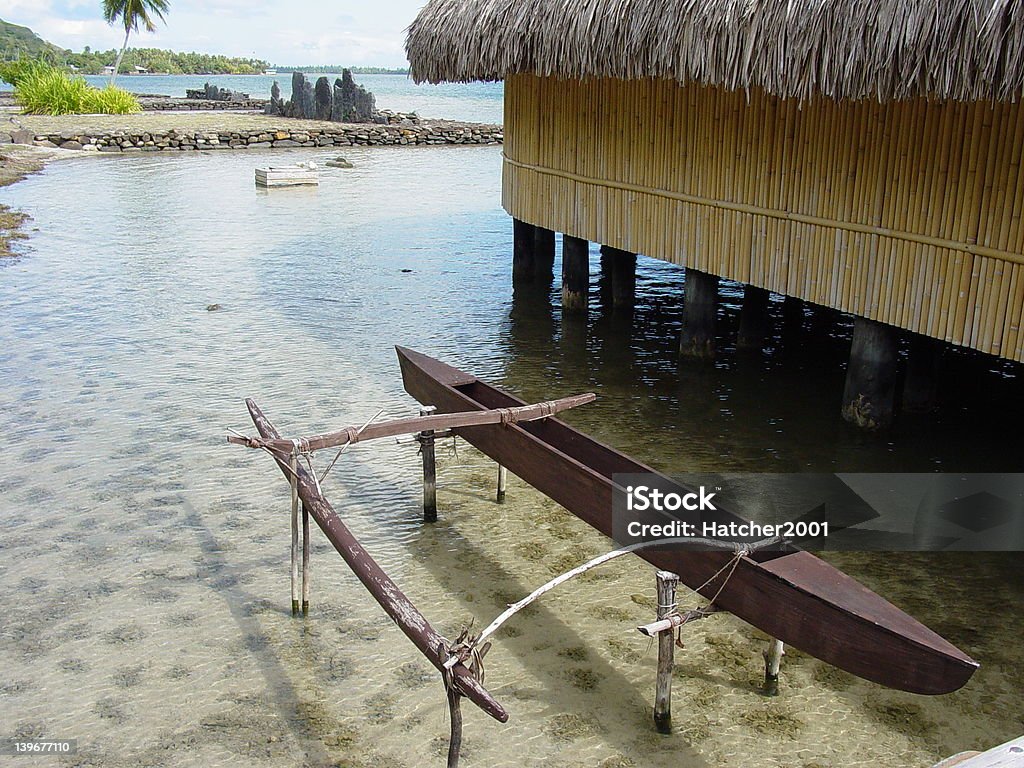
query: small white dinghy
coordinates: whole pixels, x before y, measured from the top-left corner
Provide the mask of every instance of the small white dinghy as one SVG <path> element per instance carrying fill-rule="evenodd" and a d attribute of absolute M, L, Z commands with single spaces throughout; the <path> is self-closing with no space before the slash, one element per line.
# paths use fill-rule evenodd
<path fill-rule="evenodd" d="M 277 187 L 307 185 L 319 185 L 319 176 L 317 166 L 314 162 L 308 162 L 287 166 L 273 166 L 255 169 L 255 182 L 257 186 L 268 187 Z"/>

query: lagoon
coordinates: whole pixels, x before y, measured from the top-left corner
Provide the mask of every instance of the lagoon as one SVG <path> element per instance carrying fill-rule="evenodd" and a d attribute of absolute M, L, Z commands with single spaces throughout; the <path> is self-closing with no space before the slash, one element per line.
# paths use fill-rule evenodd
<path fill-rule="evenodd" d="M 555 305 L 514 297 L 510 285 L 511 225 L 500 207 L 500 147 L 346 149 L 355 169 L 324 169 L 319 189 L 260 192 L 252 186 L 253 165 L 324 158 L 317 150 L 85 158 L 49 165 L 44 172 L 0 192 L 0 201 L 29 211 L 37 228 L 24 255 L 0 268 L 5 340 L 0 353 L 0 425 L 8 442 L 0 472 L 0 585 L 3 736 L 32 735 L 80 739 L 81 759 L 104 765 L 439 765 L 448 728 L 442 686 L 320 537 L 315 537 L 312 616 L 304 622 L 288 615 L 288 493 L 267 457 L 224 443 L 227 428 L 250 432 L 242 397 L 254 396 L 285 431 L 308 432 L 416 412 L 402 389 L 392 344 L 411 346 L 488 378 L 531 401 L 594 390 L 600 400 L 569 415 L 570 422 L 664 470 L 1014 470 L 1020 467 L 1016 435 L 1003 435 L 992 404 L 983 402 L 936 425 L 908 424 L 880 442 L 843 428 L 836 403 L 849 327 L 816 331 L 811 321 L 796 347 L 775 336 L 765 356 L 741 362 L 727 348 L 715 365 L 678 368 L 673 354 L 681 318 L 681 269 L 641 259 L 636 317 L 627 329 L 595 310 L 583 322 L 562 318 Z M 488 657 L 488 686 L 513 714 L 504 726 L 467 711 L 465 764 L 587 766 L 930 765 L 944 755 L 1018 736 L 1024 623 L 1022 565 L 1011 557 L 842 555 L 836 563 L 982 660 L 982 669 L 963 692 L 931 699 L 880 689 L 793 651 L 783 663 L 781 698 L 769 701 L 758 695 L 763 637 L 728 615 L 687 630 L 676 684 L 675 735 L 654 734 L 649 711 L 657 652 L 633 628 L 654 615 L 653 574 L 636 559 L 622 559 L 509 625 Z M 466 446 L 440 456 L 439 523 L 422 526 L 416 449 L 382 442 L 352 447 L 329 477 L 326 492 L 366 546 L 449 638 L 471 617 L 479 627 L 541 582 L 607 548 L 606 540 L 512 477 L 506 505 L 493 504 L 494 464 Z M 985 391 L 1016 385 L 1005 368 L 973 368 Z M 726 329 L 734 324 L 740 293 L 729 288 L 722 309 Z"/>

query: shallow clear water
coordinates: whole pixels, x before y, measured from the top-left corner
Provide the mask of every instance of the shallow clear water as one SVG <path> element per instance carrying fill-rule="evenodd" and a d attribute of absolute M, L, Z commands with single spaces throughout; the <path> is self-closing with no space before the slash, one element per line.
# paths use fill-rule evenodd
<path fill-rule="evenodd" d="M 402 389 L 392 344 L 407 344 L 465 368 L 532 400 L 591 390 L 601 397 L 569 420 L 663 470 L 1020 470 L 1017 369 L 963 356 L 950 361 L 962 403 L 939 420 L 906 419 L 882 442 L 845 429 L 836 416 L 848 326 L 811 323 L 790 337 L 774 336 L 767 356 L 739 359 L 726 345 L 739 293 L 726 290 L 722 355 L 715 366 L 677 365 L 673 351 L 680 320 L 680 269 L 642 260 L 639 309 L 626 322 L 598 312 L 596 257 L 593 311 L 587 321 L 562 320 L 556 305 L 510 291 L 510 224 L 499 206 L 500 148 L 380 149 L 351 149 L 352 170 L 323 169 L 320 189 L 255 190 L 252 153 L 88 159 L 62 162 L 0 193 L 0 201 L 26 209 L 36 225 L 27 254 L 0 267 L 3 344 L 0 350 L 0 426 L 6 438 L 0 474 L 1 734 L 80 739 L 82 753 L 70 765 L 440 765 L 448 727 L 441 684 L 314 530 L 313 614 L 306 622 L 288 616 L 288 491 L 267 457 L 223 442 L 228 426 L 251 433 L 242 399 L 252 395 L 287 433 L 301 433 L 416 412 Z M 656 653 L 633 627 L 653 616 L 653 573 L 636 559 L 622 560 L 546 599 L 504 631 L 488 658 L 488 686 L 512 713 L 504 726 L 466 707 L 465 765 L 824 766 L 925 765 L 961 749 L 991 746 L 1024 731 L 1023 573 L 1017 557 L 876 556 L 833 554 L 844 568 L 953 640 L 984 664 L 967 688 L 948 697 L 926 698 L 880 689 L 792 651 L 784 663 L 782 696 L 768 701 L 757 694 L 763 637 L 730 616 L 715 617 L 687 630 L 676 684 L 675 735 L 659 736 L 648 723 Z M 440 523 L 421 526 L 416 449 L 384 441 L 352 448 L 331 474 L 326 492 L 366 546 L 444 634 L 453 635 L 472 617 L 478 627 L 541 582 L 607 548 L 607 541 L 513 478 L 507 505 L 493 503 L 494 465 L 466 446 L 440 459 Z M 325 158 L 315 151 L 274 152 L 274 162 Z"/>

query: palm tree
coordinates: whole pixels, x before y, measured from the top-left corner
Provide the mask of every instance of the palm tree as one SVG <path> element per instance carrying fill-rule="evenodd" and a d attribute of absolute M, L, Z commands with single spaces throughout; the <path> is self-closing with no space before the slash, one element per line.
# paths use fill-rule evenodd
<path fill-rule="evenodd" d="M 129 36 L 131 31 L 138 32 L 140 24 L 149 32 L 156 31 L 154 16 L 163 21 L 164 15 L 169 9 L 167 0 L 103 0 L 103 15 L 108 24 L 113 25 L 119 20 L 123 22 L 125 30 L 125 36 L 123 45 L 116 59 L 109 83 L 113 85 L 128 43 Z"/>

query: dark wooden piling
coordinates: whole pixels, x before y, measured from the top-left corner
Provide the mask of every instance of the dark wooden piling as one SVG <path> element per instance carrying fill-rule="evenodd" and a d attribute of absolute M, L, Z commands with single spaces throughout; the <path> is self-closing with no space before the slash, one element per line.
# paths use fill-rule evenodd
<path fill-rule="evenodd" d="M 620 249 L 602 245 L 602 262 L 607 271 L 610 284 L 610 302 L 612 307 L 616 309 L 632 309 L 635 303 L 636 269 L 637 258 L 636 254 Z"/>
<path fill-rule="evenodd" d="M 882 429 L 891 425 L 894 417 L 897 353 L 897 336 L 894 327 L 861 317 L 855 320 L 854 332 L 843 397 L 842 415 L 845 420 L 862 428 L 872 430 Z"/>
<path fill-rule="evenodd" d="M 658 659 L 654 713 L 654 719 L 657 730 L 662 733 L 671 733 L 671 691 L 674 662 L 674 632 L 671 628 L 658 633 Z M 659 570 L 656 575 L 657 581 L 657 619 L 666 619 L 677 611 L 676 592 L 679 580 L 679 576 L 671 572 Z"/>
<path fill-rule="evenodd" d="M 943 342 L 918 334 L 911 334 L 902 392 L 901 409 L 908 412 L 925 413 L 937 410 L 939 403 L 939 387 L 940 365 L 943 347 Z"/>
<path fill-rule="evenodd" d="M 532 282 L 534 277 L 536 240 L 536 229 L 532 224 L 513 218 L 513 266 L 512 273 L 514 282 Z"/>
<path fill-rule="evenodd" d="M 423 471 L 423 522 L 437 522 L 436 481 L 435 430 L 428 429 L 420 432 L 418 437 L 421 451 Z M 428 416 L 436 410 L 433 406 L 427 406 L 420 409 L 420 416 Z"/>
<path fill-rule="evenodd" d="M 784 337 L 793 337 L 799 334 L 803 327 L 805 316 L 805 305 L 804 301 L 796 297 L 787 295 L 784 299 L 782 308 L 783 328 L 783 333 Z"/>
<path fill-rule="evenodd" d="M 586 312 L 588 305 L 589 279 L 589 244 L 587 240 L 563 234 L 562 267 L 562 304 L 563 312 Z"/>
<path fill-rule="evenodd" d="M 533 270 L 535 281 L 540 285 L 549 287 L 553 279 L 553 272 L 555 257 L 555 231 L 535 225 L 534 230 L 534 243 Z"/>
<path fill-rule="evenodd" d="M 748 284 L 744 289 L 744 297 L 740 317 L 740 323 L 737 338 L 737 349 L 745 351 L 759 351 L 763 348 L 764 342 L 768 335 L 770 327 L 769 302 L 770 295 L 768 290 Z"/>
<path fill-rule="evenodd" d="M 686 273 L 684 303 L 684 324 L 680 341 L 680 354 L 685 357 L 702 358 L 713 358 L 715 350 L 715 331 L 718 300 L 718 276 L 687 268 Z"/>

